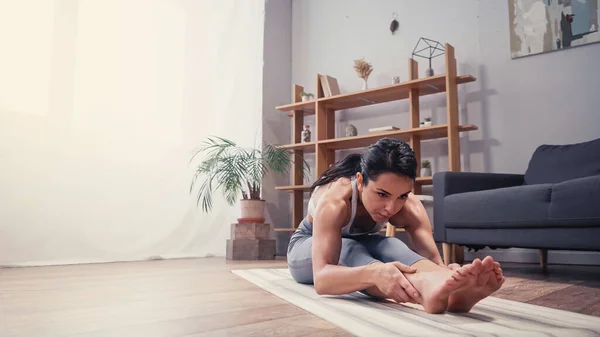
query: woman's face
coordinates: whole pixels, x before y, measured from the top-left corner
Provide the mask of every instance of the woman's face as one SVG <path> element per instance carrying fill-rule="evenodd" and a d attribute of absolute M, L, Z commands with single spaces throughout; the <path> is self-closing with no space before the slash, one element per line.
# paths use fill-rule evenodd
<path fill-rule="evenodd" d="M 392 173 L 382 173 L 374 180 L 369 180 L 365 187 L 362 174 L 358 173 L 356 178 L 362 203 L 367 211 L 373 219 L 378 222 L 385 222 L 393 215 L 399 212 L 406 200 L 414 185 L 414 181 L 408 177 L 399 175 Z"/>

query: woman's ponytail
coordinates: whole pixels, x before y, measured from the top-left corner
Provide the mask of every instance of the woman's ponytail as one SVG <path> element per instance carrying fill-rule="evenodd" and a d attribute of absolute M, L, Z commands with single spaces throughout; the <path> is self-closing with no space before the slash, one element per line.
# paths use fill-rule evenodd
<path fill-rule="evenodd" d="M 362 158 L 362 154 L 350 154 L 341 160 L 337 162 L 327 169 L 315 183 L 311 186 L 310 193 L 312 193 L 317 186 L 325 185 L 339 178 L 344 177 L 349 177 L 353 176 L 358 172 L 362 172 L 361 164 Z"/>

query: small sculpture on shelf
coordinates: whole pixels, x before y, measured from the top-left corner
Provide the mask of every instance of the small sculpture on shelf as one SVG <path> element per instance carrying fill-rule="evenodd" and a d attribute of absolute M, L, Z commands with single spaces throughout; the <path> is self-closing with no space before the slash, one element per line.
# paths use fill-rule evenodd
<path fill-rule="evenodd" d="M 303 91 L 300 94 L 302 101 L 302 102 L 306 102 L 312 99 L 314 96 L 312 93 L 307 93 Z"/>
<path fill-rule="evenodd" d="M 425 121 L 420 122 L 420 127 L 429 126 L 433 125 L 432 124 L 432 119 L 431 117 L 427 117 L 423 120 Z"/>
<path fill-rule="evenodd" d="M 435 75 L 432 66 L 432 59 L 440 56 L 445 54 L 445 50 L 444 46 L 440 42 L 432 40 L 427 38 L 421 37 L 418 41 L 414 48 L 412 55 L 414 57 L 419 57 L 427 59 L 429 63 L 429 68 L 427 68 L 425 73 L 426 77 L 429 77 Z"/>
<path fill-rule="evenodd" d="M 399 84 L 400 82 L 400 77 L 398 76 L 394 76 L 393 79 L 393 84 Z"/>
<path fill-rule="evenodd" d="M 357 129 L 354 125 L 350 124 L 348 125 L 347 125 L 345 129 L 345 133 L 346 137 L 352 137 L 357 135 Z"/>
<path fill-rule="evenodd" d="M 421 169 L 420 174 L 421 177 L 430 177 L 432 176 L 431 165 L 430 161 L 428 160 L 423 160 Z"/>
<path fill-rule="evenodd" d="M 310 142 L 311 140 L 311 131 L 309 130 L 310 126 L 309 125 L 305 125 L 302 132 L 301 131 L 302 142 Z"/>

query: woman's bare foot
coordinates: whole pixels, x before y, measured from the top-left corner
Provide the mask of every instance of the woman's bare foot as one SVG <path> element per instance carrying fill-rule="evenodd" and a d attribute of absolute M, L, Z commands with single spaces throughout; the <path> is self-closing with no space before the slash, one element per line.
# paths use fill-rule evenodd
<path fill-rule="evenodd" d="M 494 293 L 501 287 L 505 280 L 502 274 L 502 270 L 499 263 L 494 261 L 489 255 L 482 261 L 483 269 L 477 278 L 475 286 L 464 290 L 453 293 L 449 298 L 447 310 L 453 312 L 469 312 L 478 302 Z M 450 269 L 457 269 L 455 265 Z"/>
<path fill-rule="evenodd" d="M 427 313 L 441 313 L 445 311 L 449 305 L 449 298 L 453 293 L 461 291 L 473 286 L 476 282 L 479 274 L 482 270 L 481 262 L 477 265 L 470 264 L 453 271 L 445 269 L 434 271 L 420 272 L 413 274 L 404 274 L 407 278 L 418 290 L 421 294 L 422 300 L 421 304 Z"/>

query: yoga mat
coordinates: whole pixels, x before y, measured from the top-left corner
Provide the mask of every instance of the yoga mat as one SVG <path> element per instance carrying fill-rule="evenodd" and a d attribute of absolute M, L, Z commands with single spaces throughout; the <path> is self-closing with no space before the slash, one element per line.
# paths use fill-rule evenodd
<path fill-rule="evenodd" d="M 232 270 L 233 273 L 282 299 L 340 327 L 353 335 L 369 337 L 392 336 L 565 336 L 573 337 L 586 336 L 600 336 L 600 317 L 591 316 L 492 297 L 487 298 L 477 304 L 470 313 L 463 314 L 447 313 L 434 315 L 424 312 L 420 305 L 395 303 L 374 300 L 358 292 L 339 296 L 324 296 L 316 294 L 312 285 L 299 284 L 292 279 L 288 269 L 249 269 L 247 270 Z"/>

